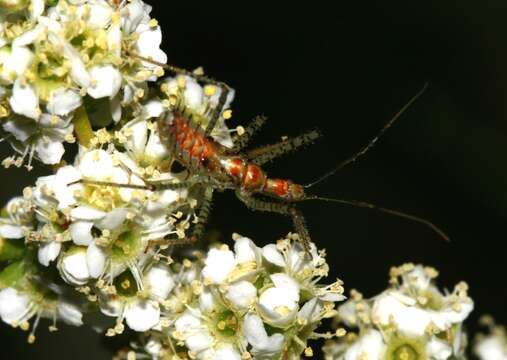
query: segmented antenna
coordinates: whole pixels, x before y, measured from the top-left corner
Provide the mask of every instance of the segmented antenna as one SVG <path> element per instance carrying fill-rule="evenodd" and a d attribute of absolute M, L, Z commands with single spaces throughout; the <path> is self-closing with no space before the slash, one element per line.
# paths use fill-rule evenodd
<path fill-rule="evenodd" d="M 354 162 L 359 158 L 366 154 L 395 122 L 425 91 L 428 87 L 428 83 L 425 83 L 421 90 L 415 95 L 393 116 L 383 127 L 374 138 L 357 153 L 350 158 L 346 160 L 341 163 L 336 167 L 323 175 L 319 178 L 303 187 L 309 188 L 321 182 L 339 171 L 346 166 Z"/>
<path fill-rule="evenodd" d="M 332 202 L 338 203 L 344 205 L 375 210 L 392 215 L 410 220 L 427 226 L 430 228 L 447 242 L 451 242 L 449 236 L 442 230 L 430 221 L 424 219 L 414 215 L 391 209 L 383 207 L 370 203 L 362 201 L 337 199 L 315 196 L 309 196 L 303 200 L 316 200 Z"/>

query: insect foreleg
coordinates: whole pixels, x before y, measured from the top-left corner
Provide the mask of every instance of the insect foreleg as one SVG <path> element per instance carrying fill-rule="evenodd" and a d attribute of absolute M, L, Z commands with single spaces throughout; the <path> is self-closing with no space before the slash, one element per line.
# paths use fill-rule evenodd
<path fill-rule="evenodd" d="M 258 115 L 251 122 L 245 129 L 245 133 L 240 136 L 236 136 L 233 140 L 234 144 L 233 148 L 231 149 L 231 153 L 237 153 L 246 147 L 253 136 L 265 123 L 268 118 L 262 115 Z"/>
<path fill-rule="evenodd" d="M 313 130 L 295 137 L 284 140 L 275 144 L 260 147 L 247 152 L 245 156 L 257 165 L 262 165 L 282 155 L 295 150 L 303 146 L 311 143 L 321 136 L 318 130 Z"/>
<path fill-rule="evenodd" d="M 255 198 L 249 194 L 237 189 L 236 193 L 237 197 L 250 209 L 268 212 L 272 212 L 281 214 L 291 216 L 295 229 L 300 236 L 300 240 L 307 254 L 311 256 L 310 247 L 310 237 L 309 232 L 306 226 L 306 223 L 302 214 L 295 206 L 284 203 L 280 203 L 265 201 Z"/>
<path fill-rule="evenodd" d="M 173 73 L 181 75 L 186 75 L 194 78 L 204 83 L 218 85 L 222 83 L 210 77 L 191 71 L 169 64 L 162 63 L 157 61 L 150 57 L 146 57 L 139 54 L 133 51 L 129 51 L 128 54 L 130 56 L 146 62 L 154 65 L 159 66 Z"/>

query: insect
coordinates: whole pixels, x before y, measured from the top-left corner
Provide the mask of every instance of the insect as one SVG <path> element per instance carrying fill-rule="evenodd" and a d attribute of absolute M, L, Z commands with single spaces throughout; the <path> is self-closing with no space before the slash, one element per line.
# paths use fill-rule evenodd
<path fill-rule="evenodd" d="M 236 137 L 232 148 L 225 147 L 212 138 L 211 134 L 223 113 L 230 87 L 203 75 L 197 75 L 169 65 L 157 63 L 149 59 L 138 56 L 142 60 L 154 63 L 178 74 L 189 75 L 204 83 L 212 84 L 221 90 L 217 106 L 212 109 L 209 114 L 203 115 L 196 113 L 190 109 L 176 97 L 172 99 L 170 111 L 158 119 L 159 134 L 163 143 L 173 155 L 176 160 L 186 167 L 191 175 L 187 180 L 177 183 L 165 181 L 155 181 L 145 180 L 146 184 L 143 188 L 155 191 L 186 188 L 199 184 L 204 190 L 202 200 L 198 210 L 198 223 L 194 226 L 192 234 L 182 243 L 193 243 L 202 236 L 205 224 L 209 216 L 214 190 L 233 190 L 239 200 L 251 209 L 290 216 L 306 252 L 310 254 L 310 235 L 301 212 L 297 206 L 298 202 L 313 200 L 329 201 L 347 205 L 377 210 L 427 225 L 445 239 L 448 239 L 447 235 L 432 223 L 422 218 L 362 201 L 331 199 L 309 194 L 306 190 L 328 178 L 347 165 L 353 163 L 367 152 L 412 103 L 416 101 L 426 89 L 426 85 L 391 119 L 387 122 L 377 135 L 356 154 L 310 184 L 304 185 L 295 183 L 288 179 L 270 178 L 262 168 L 264 164 L 286 153 L 297 149 L 316 140 L 321 135 L 316 130 L 270 145 L 247 151 L 245 149 L 253 136 L 262 126 L 267 119 L 259 115 L 247 126 L 243 135 Z M 161 240 L 153 243 L 177 244 L 178 240 Z M 138 188 L 142 186 L 117 184 L 119 186 Z M 94 184 L 112 185 L 109 183 L 85 181 Z M 200 124 L 208 122 L 205 130 Z"/>

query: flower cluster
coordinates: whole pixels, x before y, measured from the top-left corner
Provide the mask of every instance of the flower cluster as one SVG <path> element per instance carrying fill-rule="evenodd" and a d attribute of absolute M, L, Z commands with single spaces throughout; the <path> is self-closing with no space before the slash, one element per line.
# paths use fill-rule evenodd
<path fill-rule="evenodd" d="M 462 330 L 462 324 L 473 308 L 473 303 L 467 294 L 467 286 L 464 282 L 457 285 L 451 294 L 442 293 L 435 285 L 434 280 L 438 274 L 435 269 L 418 265 L 406 264 L 391 269 L 391 288 L 370 299 L 364 299 L 362 295 L 356 291 L 352 291 L 350 299 L 338 309 L 337 323 L 353 330 L 339 341 L 330 341 L 324 348 L 328 359 L 430 359 L 439 360 L 463 358 L 466 344 L 466 338 Z"/>
<path fill-rule="evenodd" d="M 76 136 L 88 139 L 80 143 L 79 150 L 72 164 L 60 164 L 53 175 L 40 177 L 34 186 L 25 188 L 22 197 L 12 198 L 0 216 L 0 261 L 8 263 L 0 274 L 0 287 L 5 301 L 0 302 L 0 317 L 11 325 L 29 327 L 28 321 L 36 315 L 35 328 L 41 316 L 64 320 L 79 325 L 81 311 L 90 307 L 90 302 L 95 303 L 103 314 L 113 317 L 117 320 L 106 334 L 113 335 L 124 330 L 123 321 L 133 330 L 145 331 L 161 323 L 160 300 L 167 301 L 165 293 L 171 289 L 171 281 L 175 281 L 160 261 L 171 262 L 172 243 L 184 243 L 197 219 L 195 209 L 198 204 L 200 191 L 192 191 L 191 186 L 174 186 L 184 180 L 191 184 L 192 173 L 171 173 L 171 149 L 162 144 L 156 121 L 171 107 L 167 98 L 162 92 L 160 97 L 153 96 L 139 103 L 137 109 L 111 129 L 103 128 L 93 132 L 90 123 L 79 129 Z M 211 94 L 190 77 L 165 80 L 165 84 L 178 83 L 178 101 L 196 113 L 212 110 L 216 103 L 217 89 Z M 61 309 L 68 304 L 74 305 L 76 319 L 69 320 Z M 230 141 L 230 131 L 218 132 L 221 141 Z M 16 299 L 17 306 L 11 307 L 12 299 Z M 182 286 L 184 275 L 177 283 Z M 156 189 L 149 186 L 154 183 L 158 184 Z"/>
<path fill-rule="evenodd" d="M 28 168 L 34 156 L 47 164 L 59 164 L 64 152 L 63 142 L 74 142 L 73 132 L 75 124 L 86 110 L 92 115 L 94 123 L 104 126 L 113 121 L 118 122 L 121 118 L 123 109 L 133 107 L 145 96 L 148 81 L 154 81 L 163 74 L 162 64 L 166 62 L 166 54 L 160 49 L 161 31 L 156 20 L 149 17 L 151 8 L 140 0 L 124 1 L 90 0 L 10 0 L 0 2 L 0 115 L 4 136 L 21 156 L 4 159 L 4 166 L 21 166 L 28 156 Z"/>
<path fill-rule="evenodd" d="M 248 238 L 234 234 L 234 251 L 226 245 L 220 245 L 209 250 L 205 257 L 192 262 L 188 260 L 179 266 L 180 270 L 172 272 L 174 280 L 169 282 L 175 286 L 168 287 L 166 292 L 159 294 L 162 317 L 166 319 L 136 346 L 123 356 L 128 358 L 128 354 L 148 355 L 154 358 L 169 358 L 173 356 L 183 359 L 268 359 L 275 358 L 298 359 L 302 353 L 310 356 L 313 352 L 307 341 L 317 338 L 332 338 L 332 333 L 320 334 L 315 331 L 323 319 L 332 317 L 337 313 L 334 309 L 335 303 L 344 299 L 341 280 L 326 286 L 317 282 L 328 273 L 324 250 L 318 252 L 312 243 L 312 258 L 308 256 L 294 234 L 275 243 L 259 248 Z M 162 278 L 162 270 L 157 268 L 158 277 Z"/>
<path fill-rule="evenodd" d="M 507 360 L 507 334 L 505 328 L 502 326 L 495 325 L 495 324 L 492 318 L 488 316 L 484 316 L 481 320 L 482 324 L 488 327 L 488 334 L 478 334 L 475 339 L 474 350 L 475 355 L 481 360 Z"/>

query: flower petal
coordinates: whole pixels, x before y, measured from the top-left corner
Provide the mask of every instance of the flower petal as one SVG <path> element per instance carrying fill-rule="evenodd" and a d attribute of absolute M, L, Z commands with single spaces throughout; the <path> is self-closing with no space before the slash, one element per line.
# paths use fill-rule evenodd
<path fill-rule="evenodd" d="M 0 291 L 0 316 L 3 321 L 9 324 L 13 324 L 17 323 L 22 320 L 29 311 L 30 299 L 25 295 L 12 288 L 7 288 Z"/>
<path fill-rule="evenodd" d="M 9 224 L 3 224 L 1 225 L 0 226 L 0 237 L 11 239 L 19 239 L 25 237 L 25 233 L 22 226 Z"/>
<path fill-rule="evenodd" d="M 59 318 L 67 324 L 76 326 L 80 326 L 83 324 L 82 319 L 83 314 L 78 307 L 70 303 L 62 301 L 58 303 L 57 310 Z"/>
<path fill-rule="evenodd" d="M 208 253 L 205 262 L 205 266 L 202 271 L 203 277 L 210 279 L 214 283 L 219 283 L 223 282 L 229 273 L 229 272 L 233 270 L 236 264 L 233 252 L 229 250 L 211 249 Z"/>
<path fill-rule="evenodd" d="M 39 263 L 45 266 L 49 266 L 50 262 L 54 261 L 58 256 L 60 252 L 62 245 L 61 243 L 54 241 L 41 245 L 38 251 L 38 259 Z"/>
<path fill-rule="evenodd" d="M 226 297 L 236 308 L 241 309 L 246 309 L 255 303 L 257 296 L 257 290 L 254 285 L 250 282 L 246 281 L 240 281 L 229 286 Z"/>
<path fill-rule="evenodd" d="M 253 313 L 249 313 L 245 316 L 244 325 L 244 334 L 248 342 L 253 347 L 252 352 L 254 355 L 258 354 L 262 356 L 274 356 L 279 353 L 282 349 L 284 341 L 284 338 L 282 334 L 276 333 L 268 337 L 268 336 L 261 318 Z"/>
<path fill-rule="evenodd" d="M 88 246 L 86 260 L 89 271 L 91 277 L 95 278 L 99 278 L 104 272 L 107 256 L 105 252 L 93 242 Z"/>
<path fill-rule="evenodd" d="M 106 97 L 112 98 L 117 94 L 121 86 L 122 80 L 122 76 L 118 69 L 117 69 L 111 65 L 105 65 L 101 66 L 95 66 L 90 68 L 89 72 L 91 79 L 91 86 L 87 90 L 90 96 L 96 99 Z"/>
<path fill-rule="evenodd" d="M 87 283 L 90 278 L 90 275 L 86 259 L 86 248 L 75 248 L 70 251 L 64 255 L 59 268 L 63 279 L 69 283 L 73 285 L 83 285 Z"/>
<path fill-rule="evenodd" d="M 48 111 L 52 114 L 62 116 L 64 116 L 70 113 L 81 105 L 82 101 L 82 98 L 78 92 L 73 90 L 63 88 L 59 88 L 59 89 L 52 91 L 47 105 Z"/>
<path fill-rule="evenodd" d="M 262 249 L 262 253 L 265 259 L 269 262 L 273 264 L 278 266 L 283 267 L 286 265 L 283 255 L 278 251 L 275 244 L 271 244 L 264 246 Z"/>
<path fill-rule="evenodd" d="M 17 79 L 14 83 L 12 94 L 9 100 L 10 105 L 13 111 L 13 112 L 36 120 L 40 117 L 41 113 L 39 106 L 39 100 L 34 87 L 28 84 L 22 85 L 20 79 Z"/>
<path fill-rule="evenodd" d="M 37 155 L 44 164 L 48 164 L 50 165 L 59 163 L 65 151 L 65 149 L 61 141 L 57 139 L 56 140 L 50 137 L 46 136 L 40 138 L 37 142 L 35 147 Z"/>
<path fill-rule="evenodd" d="M 169 295 L 176 284 L 172 273 L 168 267 L 160 264 L 154 266 L 150 269 L 146 275 L 145 281 L 149 288 L 150 293 L 160 299 L 166 299 Z"/>
<path fill-rule="evenodd" d="M 155 303 L 148 301 L 136 301 L 130 305 L 125 313 L 125 317 L 127 325 L 134 331 L 143 332 L 147 331 L 155 326 L 159 323 L 160 319 L 160 309 L 157 303 Z"/>

